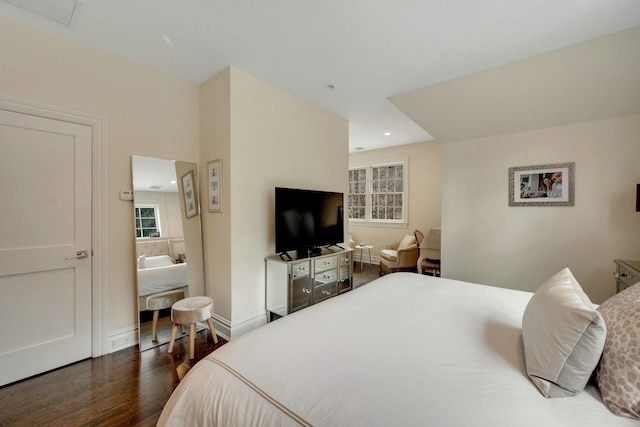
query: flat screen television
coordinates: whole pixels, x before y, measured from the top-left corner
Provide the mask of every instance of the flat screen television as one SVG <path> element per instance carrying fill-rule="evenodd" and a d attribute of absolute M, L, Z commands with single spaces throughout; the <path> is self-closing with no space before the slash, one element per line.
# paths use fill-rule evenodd
<path fill-rule="evenodd" d="M 320 247 L 336 245 L 344 241 L 344 193 L 275 187 L 275 240 L 276 252 L 281 254 L 290 251 L 296 250 L 300 256 L 317 254 Z"/>

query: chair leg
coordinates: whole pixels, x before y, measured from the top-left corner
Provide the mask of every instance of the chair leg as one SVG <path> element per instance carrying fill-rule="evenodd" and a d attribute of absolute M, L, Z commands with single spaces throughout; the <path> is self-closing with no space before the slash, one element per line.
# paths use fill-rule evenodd
<path fill-rule="evenodd" d="M 207 320 L 211 333 L 213 340 L 215 344 L 218 344 L 218 340 L 216 331 L 215 330 L 212 318 L 207 319 Z"/>
<path fill-rule="evenodd" d="M 189 323 L 189 340 L 190 344 L 189 355 L 190 359 L 194 359 L 195 350 L 195 341 L 196 329 L 196 325 L 195 323 L 191 323 L 190 325 Z"/>
<path fill-rule="evenodd" d="M 152 342 L 157 342 L 157 326 L 159 318 L 159 310 L 154 310 L 153 314 L 152 327 Z"/>
<path fill-rule="evenodd" d="M 174 345 L 175 339 L 177 333 L 178 325 L 174 323 L 172 329 L 172 330 L 168 351 L 169 354 L 172 353 Z"/>

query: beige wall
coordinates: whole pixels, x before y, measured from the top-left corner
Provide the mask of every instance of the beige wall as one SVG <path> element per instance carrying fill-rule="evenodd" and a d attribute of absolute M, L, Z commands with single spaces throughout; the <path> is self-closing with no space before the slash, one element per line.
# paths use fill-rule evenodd
<path fill-rule="evenodd" d="M 379 250 L 392 243 L 400 241 L 405 234 L 410 233 L 417 229 L 426 234 L 428 229 L 441 226 L 441 145 L 436 140 L 390 148 L 353 153 L 349 154 L 349 163 L 353 166 L 370 163 L 381 162 L 404 158 L 408 158 L 409 170 L 408 184 L 409 200 L 409 222 L 407 228 L 401 228 L 349 225 L 349 231 L 356 243 L 365 242 L 376 247 L 371 252 L 374 264 L 379 262 Z M 368 261 L 368 257 L 365 253 L 365 260 Z M 359 256 L 358 250 L 355 256 Z"/>
<path fill-rule="evenodd" d="M 348 152 L 348 122 L 232 66 L 204 84 L 201 91 L 201 124 L 203 161 L 219 158 L 223 158 L 223 213 L 205 213 L 205 238 L 207 249 L 207 291 L 216 301 L 216 313 L 229 330 L 232 338 L 251 328 L 266 321 L 264 309 L 264 258 L 275 251 L 273 206 L 275 186 L 346 192 L 347 186 Z"/>
<path fill-rule="evenodd" d="M 133 202 L 119 201 L 119 189 L 132 189 L 130 156 L 134 154 L 190 161 L 198 161 L 198 86 L 186 82 L 48 34 L 41 33 L 9 20 L 0 17 L 0 94 L 102 115 L 107 118 L 108 176 L 108 275 L 108 331 L 134 327 L 137 320 L 135 305 L 135 276 L 133 224 Z"/>
<path fill-rule="evenodd" d="M 510 288 L 533 291 L 549 277 L 564 267 L 569 267 L 592 300 L 600 304 L 615 292 L 613 258 L 640 259 L 640 213 L 635 213 L 635 189 L 640 180 L 639 155 L 640 116 L 636 115 L 452 143 L 443 144 L 442 225 L 442 272 L 446 277 Z M 555 163 L 575 162 L 575 207 L 508 207 L 508 167 Z"/>

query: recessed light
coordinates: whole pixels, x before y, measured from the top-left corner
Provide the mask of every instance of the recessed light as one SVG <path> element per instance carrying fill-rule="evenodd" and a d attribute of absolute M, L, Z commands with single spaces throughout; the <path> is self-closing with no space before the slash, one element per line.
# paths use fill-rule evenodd
<path fill-rule="evenodd" d="M 364 147 L 355 147 L 354 150 L 357 151 L 364 150 Z"/>
<path fill-rule="evenodd" d="M 169 182 L 172 184 L 176 184 L 178 182 L 174 180 L 173 180 Z"/>
<path fill-rule="evenodd" d="M 326 86 L 325 84 L 325 89 L 330 90 L 334 90 L 336 88 L 335 85 L 331 84 L 327 84 Z"/>
<path fill-rule="evenodd" d="M 384 135 L 386 136 L 390 136 L 391 134 L 391 132 L 385 132 Z"/>

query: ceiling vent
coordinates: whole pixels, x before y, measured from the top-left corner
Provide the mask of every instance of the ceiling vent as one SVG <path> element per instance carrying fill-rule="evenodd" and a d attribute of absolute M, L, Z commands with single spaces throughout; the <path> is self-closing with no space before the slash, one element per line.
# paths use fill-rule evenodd
<path fill-rule="evenodd" d="M 49 0 L 45 1 L 41 0 L 0 0 L 2 1 L 32 13 L 71 28 L 75 22 L 80 9 L 81 4 L 81 0 Z"/>

